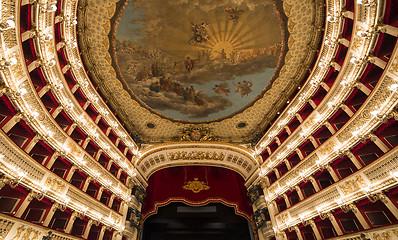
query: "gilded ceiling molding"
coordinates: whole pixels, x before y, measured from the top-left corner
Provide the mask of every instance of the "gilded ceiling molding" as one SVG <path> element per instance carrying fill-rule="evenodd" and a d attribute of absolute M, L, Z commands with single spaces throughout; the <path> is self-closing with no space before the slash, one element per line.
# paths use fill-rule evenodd
<path fill-rule="evenodd" d="M 190 142 L 188 143 L 176 143 L 156 145 L 143 151 L 136 163 L 137 168 L 147 181 L 154 172 L 166 168 L 176 166 L 186 166 L 201 165 L 221 167 L 230 169 L 238 173 L 247 181 L 258 169 L 260 159 L 254 158 L 251 151 L 236 145 L 220 143 L 202 143 Z"/>
<path fill-rule="evenodd" d="M 322 29 L 324 21 L 324 7 L 322 2 L 304 1 L 299 2 L 290 0 L 283 2 L 283 7 L 289 18 L 288 23 L 288 30 L 290 35 L 288 43 L 288 52 L 285 59 L 285 65 L 281 70 L 280 75 L 272 85 L 271 89 L 264 94 L 263 98 L 256 101 L 253 105 L 242 112 L 222 121 L 203 124 L 198 124 L 211 128 L 214 135 L 222 141 L 233 142 L 249 142 L 257 134 L 271 121 L 292 92 L 296 90 L 297 86 L 307 75 L 310 66 L 316 56 L 316 52 L 323 35 Z M 109 23 L 110 19 L 114 17 L 117 1 L 111 0 L 103 1 L 99 5 L 97 1 L 89 0 L 81 1 L 82 6 L 79 15 L 79 25 L 79 45 L 83 52 L 82 57 L 93 81 L 99 86 L 99 90 L 109 102 L 109 104 L 125 122 L 130 131 L 141 137 L 143 142 L 154 143 L 172 141 L 187 124 L 180 122 L 174 122 L 154 114 L 142 107 L 130 97 L 116 77 L 116 73 L 111 64 L 111 56 L 109 52 L 109 41 L 108 36 L 112 28 Z M 157 127 L 148 129 L 146 120 L 151 118 L 151 123 Z M 235 126 L 244 121 L 247 125 L 243 129 Z"/>

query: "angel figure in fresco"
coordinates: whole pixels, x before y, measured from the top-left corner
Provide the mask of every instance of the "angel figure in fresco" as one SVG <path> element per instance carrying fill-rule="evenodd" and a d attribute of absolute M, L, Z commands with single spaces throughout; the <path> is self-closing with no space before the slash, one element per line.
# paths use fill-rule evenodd
<path fill-rule="evenodd" d="M 232 8 L 228 6 L 223 10 L 228 14 L 228 19 L 234 22 L 237 22 L 242 14 L 244 13 L 244 10 L 238 10 L 238 7 L 234 8 Z"/>
<path fill-rule="evenodd" d="M 184 60 L 185 67 L 189 73 L 193 68 L 194 66 L 194 62 L 197 60 L 193 60 L 189 57 L 186 57 L 185 62 Z"/>
<path fill-rule="evenodd" d="M 215 93 L 216 91 L 216 93 L 228 96 L 229 92 L 230 94 L 230 89 L 227 88 L 221 85 L 222 84 L 218 85 L 216 84 L 214 88 L 213 89 Z"/>
<path fill-rule="evenodd" d="M 241 83 L 242 82 L 238 82 L 238 84 L 233 83 L 234 85 L 238 87 L 238 89 L 234 92 L 239 92 L 241 95 L 242 98 L 245 94 L 247 96 L 248 94 L 252 92 L 251 88 L 253 84 L 251 83 L 253 82 L 248 81 L 244 81 Z"/>
<path fill-rule="evenodd" d="M 210 39 L 210 35 L 209 37 L 207 30 L 208 26 L 206 23 L 199 24 L 201 25 L 191 23 L 192 25 L 193 36 L 191 38 L 188 42 L 189 44 L 206 42 Z"/>

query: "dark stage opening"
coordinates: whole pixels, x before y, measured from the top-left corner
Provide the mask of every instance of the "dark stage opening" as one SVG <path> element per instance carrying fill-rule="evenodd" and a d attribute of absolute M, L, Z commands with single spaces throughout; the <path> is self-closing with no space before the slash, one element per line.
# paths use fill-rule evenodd
<path fill-rule="evenodd" d="M 252 229 L 246 218 L 235 214 L 234 208 L 226 206 L 220 203 L 211 203 L 204 206 L 197 207 L 189 206 L 183 203 L 172 203 L 160 208 L 159 206 L 158 213 L 147 218 L 142 229 L 140 239 L 145 240 L 204 240 L 254 240 Z"/>

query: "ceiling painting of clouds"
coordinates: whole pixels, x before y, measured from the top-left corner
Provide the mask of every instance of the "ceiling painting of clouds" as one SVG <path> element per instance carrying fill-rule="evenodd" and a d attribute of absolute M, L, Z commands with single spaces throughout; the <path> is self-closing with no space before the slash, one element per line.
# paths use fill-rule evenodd
<path fill-rule="evenodd" d="M 281 2 L 274 0 L 237 0 L 225 1 L 203 0 L 134 0 L 125 4 L 122 15 L 118 21 L 113 53 L 119 77 L 132 97 L 149 109 L 157 114 L 174 120 L 191 122 L 219 120 L 237 113 L 249 106 L 267 90 L 278 75 L 286 50 L 286 43 L 285 16 L 282 11 Z"/>

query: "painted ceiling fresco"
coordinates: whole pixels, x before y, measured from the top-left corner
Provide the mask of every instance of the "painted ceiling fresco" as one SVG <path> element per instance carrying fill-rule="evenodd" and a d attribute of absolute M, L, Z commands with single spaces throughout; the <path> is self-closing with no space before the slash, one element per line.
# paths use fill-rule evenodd
<path fill-rule="evenodd" d="M 120 76 L 131 96 L 145 106 L 162 116 L 177 120 L 188 121 L 208 121 L 222 118 L 240 111 L 254 102 L 267 88 L 278 75 L 279 67 L 283 61 L 284 32 L 280 10 L 281 3 L 273 0 L 233 0 L 229 1 L 197 0 L 132 0 L 126 5 L 117 27 L 115 47 L 116 62 L 120 72 Z"/>

